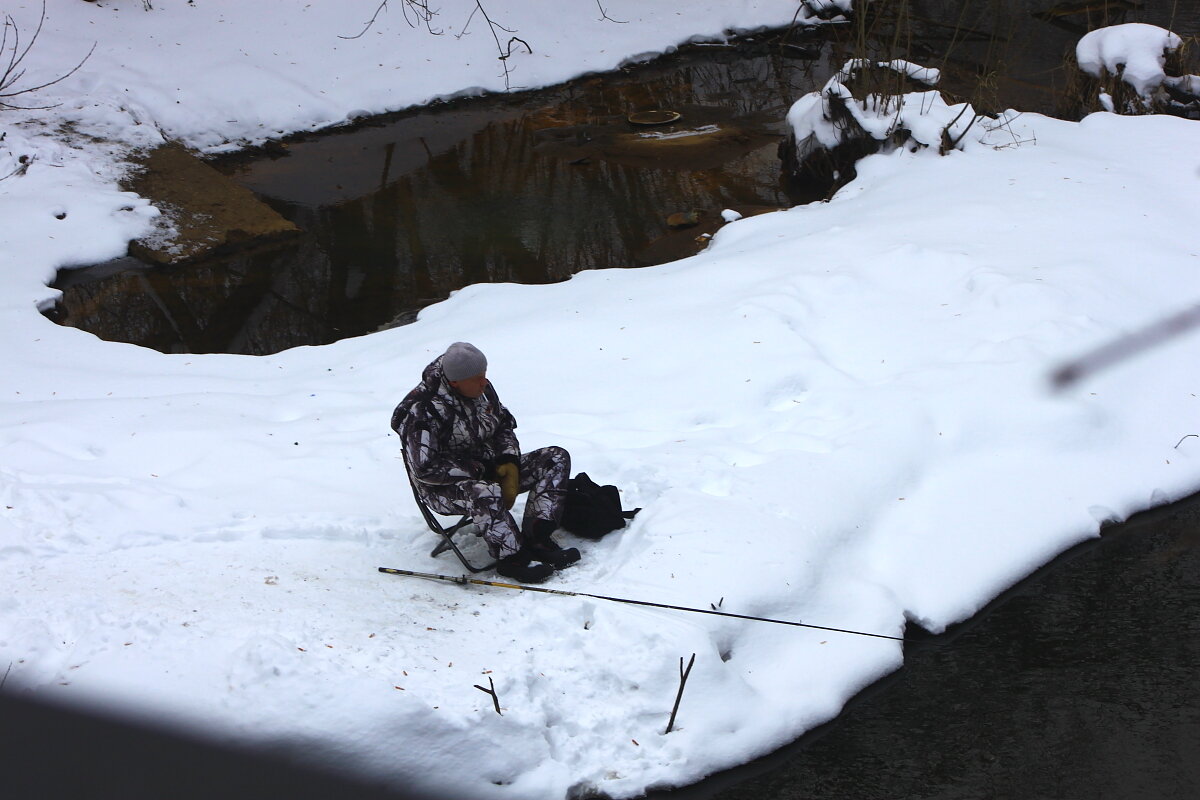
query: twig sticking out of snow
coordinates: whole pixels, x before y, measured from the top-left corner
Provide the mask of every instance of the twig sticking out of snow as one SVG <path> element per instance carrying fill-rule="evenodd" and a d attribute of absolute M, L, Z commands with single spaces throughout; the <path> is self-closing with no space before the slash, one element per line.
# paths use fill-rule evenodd
<path fill-rule="evenodd" d="M 22 155 L 17 158 L 18 166 L 8 173 L 4 175 L 0 175 L 0 181 L 15 176 L 20 176 L 25 174 L 32 163 L 37 160 L 37 155 L 31 156 Z"/>
<path fill-rule="evenodd" d="M 497 714 L 503 716 L 492 678 L 489 676 L 489 689 L 477 684 L 473 687 L 491 696 L 493 700 L 494 707 Z"/>
<path fill-rule="evenodd" d="M 623 21 L 621 20 L 617 20 L 608 15 L 606 10 L 599 0 L 596 0 L 597 5 L 601 14 L 600 21 L 609 21 L 618 24 L 628 24 L 628 20 Z"/>
<path fill-rule="evenodd" d="M 482 16 L 487 24 L 495 42 L 499 54 L 498 59 L 502 64 L 506 90 L 511 89 L 510 77 L 512 71 L 507 60 L 513 55 L 514 44 L 519 43 L 524 46 L 530 56 L 533 52 L 528 42 L 514 35 L 510 36 L 506 47 L 501 44 L 497 30 L 510 34 L 515 34 L 515 29 L 509 29 L 492 20 L 482 3 L 482 0 L 476 0 L 475 9 L 471 13 L 461 32 L 456 34 L 456 38 L 461 38 L 466 35 L 471 22 L 477 12 Z"/>
<path fill-rule="evenodd" d="M 685 671 L 682 656 L 679 660 L 680 682 L 677 694 L 667 727 L 663 735 L 669 734 L 674 728 L 675 720 L 687 679 L 693 666 L 696 654 L 694 652 L 689 661 Z"/>

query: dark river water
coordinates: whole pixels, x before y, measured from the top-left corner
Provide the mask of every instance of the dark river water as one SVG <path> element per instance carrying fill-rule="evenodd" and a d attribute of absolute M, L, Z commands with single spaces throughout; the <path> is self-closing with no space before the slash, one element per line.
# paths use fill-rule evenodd
<path fill-rule="evenodd" d="M 410 321 L 424 307 L 473 282 L 545 283 L 562 280 L 585 268 L 657 264 L 695 253 L 699 234 L 715 229 L 725 207 L 747 214 L 793 205 L 801 199 L 782 182 L 777 152 L 789 103 L 831 73 L 822 43 L 782 56 L 764 44 L 742 42 L 736 46 L 697 48 L 669 60 L 538 92 L 457 102 L 368 121 L 355 128 L 292 140 L 274 157 L 234 157 L 217 165 L 306 232 L 296 241 L 272 249 L 167 269 L 143 269 L 129 258 L 101 269 L 62 274 L 62 320 L 110 339 L 130 341 L 170 352 L 268 353 L 298 345 L 326 343 Z M 632 111 L 671 108 L 682 115 L 677 124 L 640 129 L 626 120 Z M 671 215 L 695 213 L 697 225 L 675 232 L 668 223 Z"/>
<path fill-rule="evenodd" d="M 681 791 L 651 795 L 659 800 L 856 800 L 929 799 L 1192 800 L 1200 796 L 1200 495 L 1105 529 L 1103 537 L 1069 551 L 991 603 L 972 619 L 940 636 L 924 636 L 905 645 L 905 666 L 858 695 L 838 718 L 770 756 Z"/>

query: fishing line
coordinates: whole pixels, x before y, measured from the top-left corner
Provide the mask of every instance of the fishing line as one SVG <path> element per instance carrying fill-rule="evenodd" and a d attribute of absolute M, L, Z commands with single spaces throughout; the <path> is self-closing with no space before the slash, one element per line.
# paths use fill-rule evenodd
<path fill-rule="evenodd" d="M 383 567 L 378 567 L 379 572 L 394 575 L 442 581 L 466 585 L 470 584 L 575 597 L 584 597 L 626 604 L 734 618 L 752 621 L 771 623 L 904 642 L 904 638 L 900 637 L 854 630 L 810 624 L 796 621 L 737 614 L 729 612 L 689 607 L 639 600 L 519 584 L 506 583 L 473 578 L 465 575 L 457 577 L 433 573 L 427 573 Z"/>

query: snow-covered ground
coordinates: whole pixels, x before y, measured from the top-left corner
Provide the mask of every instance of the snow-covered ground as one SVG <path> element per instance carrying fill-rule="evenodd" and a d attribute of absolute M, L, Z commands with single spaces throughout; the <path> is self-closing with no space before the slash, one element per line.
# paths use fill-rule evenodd
<path fill-rule="evenodd" d="M 465 797 L 558 798 L 588 789 L 629 797 L 651 786 L 678 785 L 765 753 L 834 715 L 857 690 L 903 663 L 898 642 L 556 596 L 464 587 L 379 575 L 377 565 L 456 573 L 454 561 L 427 557 L 433 542 L 413 504 L 388 421 L 392 407 L 450 341 L 480 345 L 526 449 L 557 442 L 571 449 L 577 469 L 622 487 L 628 505 L 645 507 L 631 527 L 597 543 L 578 542 L 585 559 L 549 587 L 723 610 L 897 636 L 911 622 L 935 631 L 968 617 L 1004 588 L 1111 519 L 1200 489 L 1200 389 L 1200 334 L 1185 335 L 1059 393 L 1049 390 L 1048 374 L 1066 359 L 1200 301 L 1200 126 L 1174 118 L 1094 115 L 1076 124 L 1028 114 L 945 158 L 928 150 L 871 157 L 832 202 L 731 222 L 702 255 L 656 268 L 588 271 L 560 285 L 471 285 L 404 328 L 267 357 L 165 355 L 56 326 L 41 316 L 55 269 L 112 258 L 149 227 L 155 210 L 114 186 L 126 151 L 170 137 L 211 150 L 479 88 L 504 88 L 492 38 L 477 15 L 458 39 L 473 3 L 445 0 L 431 33 L 407 25 L 395 0 L 363 37 L 352 40 L 379 2 L 312 3 L 140 0 L 54 3 L 28 65 L 30 84 L 58 75 L 99 42 L 78 73 L 31 98 L 53 110 L 0 112 L 0 177 L 0 233 L 0 672 L 12 662 L 5 689 L 51 700 L 110 706 L 237 740 L 311 745 L 314 759 Z M 514 86 L 547 83 L 668 48 L 693 36 L 789 21 L 792 2 L 571 1 L 554 6 L 515 0 L 488 10 L 534 50 L 511 59 Z M 678 683 L 679 657 L 697 656 L 672 734 L 663 734 Z M 40 3 L 4 1 L 25 35 L 36 25 Z M 494 680 L 504 716 L 472 686 Z"/>

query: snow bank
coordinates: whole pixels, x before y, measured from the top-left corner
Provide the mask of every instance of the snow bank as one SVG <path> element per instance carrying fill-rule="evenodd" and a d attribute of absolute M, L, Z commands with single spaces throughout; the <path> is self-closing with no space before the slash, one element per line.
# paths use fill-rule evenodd
<path fill-rule="evenodd" d="M 623 487 L 627 503 L 645 508 L 630 528 L 596 543 L 576 542 L 585 558 L 550 586 L 895 635 L 913 621 L 935 631 L 968 617 L 1002 589 L 1108 521 L 1200 487 L 1200 445 L 1194 440 L 1200 339 L 1190 334 L 1055 395 L 1047 376 L 1063 360 L 1195 302 L 1196 249 L 1176 232 L 1196 229 L 1200 128 L 1175 118 L 1093 115 L 1077 125 L 1028 114 L 1009 121 L 1013 146 L 871 156 L 832 202 L 734 221 L 697 257 L 645 270 L 591 270 L 558 285 L 471 285 L 401 329 L 265 357 L 164 355 L 55 326 L 37 313 L 56 267 L 106 259 L 149 225 L 154 209 L 114 187 L 121 149 L 168 134 L 205 147 L 335 121 L 351 107 L 380 109 L 499 81 L 491 54 L 467 71 L 461 41 L 407 29 L 395 12 L 355 44 L 330 41 L 349 11 L 197 0 L 194 4 L 82 3 L 55 6 L 43 57 L 53 66 L 97 37 L 106 46 L 88 64 L 89 91 L 40 121 L 0 116 L 0 159 L 29 169 L 0 183 L 0 337 L 0 582 L 0 665 L 13 664 L 6 689 L 69 702 L 114 704 L 228 739 L 296 745 L 310 759 L 461 797 L 554 799 L 594 791 L 629 798 L 652 786 L 678 785 L 761 755 L 835 715 L 857 690 L 903 663 L 898 642 L 569 598 L 450 586 L 379 575 L 377 565 L 453 573 L 453 561 L 427 557 L 433 541 L 412 503 L 388 421 L 391 408 L 450 341 L 469 340 L 482 347 L 526 449 L 557 442 L 571 449 L 576 468 Z M 549 18 L 523 3 L 530 43 L 562 41 L 521 78 L 549 80 L 677 41 L 684 32 L 775 21 L 790 3 L 688 5 L 613 2 L 605 10 L 642 23 L 582 25 L 587 2 Z M 663 734 L 678 682 L 678 659 L 697 653 L 674 733 Z M 404 69 L 349 68 L 351 46 L 395 59 Z M 57 132 L 61 119 L 92 132 L 108 129 L 122 144 Z M 472 686 L 494 680 L 504 715 Z"/>
<path fill-rule="evenodd" d="M 1120 77 L 1140 95 L 1146 98 L 1162 84 L 1166 76 L 1163 70 L 1166 54 L 1180 47 L 1182 40 L 1178 35 L 1157 26 L 1141 23 L 1128 23 L 1098 29 L 1085 34 L 1076 45 L 1076 57 L 1081 70 L 1099 79 L 1106 73 Z"/>
<path fill-rule="evenodd" d="M 393 1 L 369 24 L 380 5 L 378 0 L 296 3 L 291 0 L 194 0 L 160 0 L 147 12 L 140 0 L 51 3 L 39 43 L 30 56 L 30 84 L 40 75 L 59 75 L 97 44 L 96 51 L 73 78 L 38 95 L 42 101 L 63 103 L 56 113 L 92 133 L 99 114 L 120 113 L 193 147 L 219 151 L 298 131 L 324 128 L 370 115 L 459 96 L 549 85 L 588 72 L 615 68 L 636 53 L 643 59 L 694 39 L 723 40 L 731 31 L 789 24 L 796 10 L 793 0 L 679 3 L 672 0 L 574 0 L 547 6 L 528 0 L 485 5 L 500 45 L 473 0 L 447 0 L 429 5 L 436 13 L 424 24 L 405 3 Z M 27 35 L 35 28 L 41 2 L 8 2 L 9 11 Z M 529 47 L 513 41 L 510 58 L 498 59 L 515 35 Z"/>

